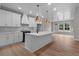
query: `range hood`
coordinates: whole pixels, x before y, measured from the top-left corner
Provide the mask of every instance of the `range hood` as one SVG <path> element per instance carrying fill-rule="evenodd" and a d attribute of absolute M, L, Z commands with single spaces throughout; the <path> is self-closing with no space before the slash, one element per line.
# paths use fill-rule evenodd
<path fill-rule="evenodd" d="M 22 24 L 29 24 L 29 22 L 27 16 L 28 15 L 23 15 L 22 18 Z"/>

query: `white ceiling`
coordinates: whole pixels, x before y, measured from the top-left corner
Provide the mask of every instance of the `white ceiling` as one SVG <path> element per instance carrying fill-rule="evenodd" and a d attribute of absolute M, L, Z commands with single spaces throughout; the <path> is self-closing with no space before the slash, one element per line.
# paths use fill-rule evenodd
<path fill-rule="evenodd" d="M 23 12 L 24 14 L 28 14 L 30 10 L 34 13 L 32 14 L 34 14 L 39 11 L 36 11 L 39 9 L 35 6 L 38 4 L 34 3 L 3 3 L 2 5 L 6 7 L 10 8 L 17 11 Z M 40 6 L 40 12 L 46 11 L 44 10 L 47 9 L 47 4 L 39 4 Z M 19 7 L 23 8 L 20 10 L 17 8 Z"/>
<path fill-rule="evenodd" d="M 32 15 L 36 15 L 37 11 L 38 13 L 38 8 L 35 6 L 38 4 L 40 5 L 39 9 L 40 7 L 40 12 L 41 16 L 46 16 L 47 15 L 46 10 L 49 10 L 49 17 L 52 21 L 54 13 L 58 11 L 60 11 L 71 10 L 74 6 L 74 4 L 70 3 L 53 3 L 50 5 L 49 5 L 46 3 L 1 3 L 0 5 L 13 9 L 13 10 L 21 12 L 25 14 L 29 14 L 29 11 L 32 11 Z M 57 8 L 57 10 L 55 11 L 53 11 L 53 8 Z M 17 8 L 19 7 L 23 8 L 20 10 Z"/>

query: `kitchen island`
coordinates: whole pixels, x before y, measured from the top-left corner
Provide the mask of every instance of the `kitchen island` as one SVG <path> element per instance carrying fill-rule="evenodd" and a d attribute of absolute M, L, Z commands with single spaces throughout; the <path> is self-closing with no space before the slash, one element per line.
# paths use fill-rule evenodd
<path fill-rule="evenodd" d="M 52 32 L 40 32 L 38 33 L 26 33 L 25 36 L 25 48 L 31 51 L 32 52 L 36 52 L 34 51 L 38 50 L 46 45 L 47 45 L 47 44 L 52 42 L 52 37 L 51 39 L 52 35 Z"/>

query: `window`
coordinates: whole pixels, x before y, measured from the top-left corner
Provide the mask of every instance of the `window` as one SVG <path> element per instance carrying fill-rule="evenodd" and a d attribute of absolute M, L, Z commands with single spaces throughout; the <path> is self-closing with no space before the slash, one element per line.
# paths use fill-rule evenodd
<path fill-rule="evenodd" d="M 63 24 L 59 24 L 59 30 L 63 30 Z"/>
<path fill-rule="evenodd" d="M 66 23 L 65 24 L 65 30 L 70 30 L 70 25 Z"/>
<path fill-rule="evenodd" d="M 70 31 L 70 23 L 66 22 L 68 23 L 65 22 L 62 22 L 62 25 L 60 22 L 59 26 L 59 30 L 66 31 Z"/>

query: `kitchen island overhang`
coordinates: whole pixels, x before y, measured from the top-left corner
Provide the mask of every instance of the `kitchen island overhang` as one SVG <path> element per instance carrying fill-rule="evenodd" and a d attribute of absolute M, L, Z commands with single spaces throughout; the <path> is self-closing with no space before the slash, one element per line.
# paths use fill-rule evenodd
<path fill-rule="evenodd" d="M 38 50 L 48 44 L 52 42 L 52 32 L 41 32 L 37 33 L 26 33 L 25 36 L 25 48 L 32 52 L 34 52 Z"/>

